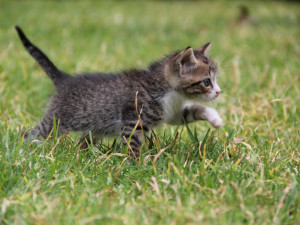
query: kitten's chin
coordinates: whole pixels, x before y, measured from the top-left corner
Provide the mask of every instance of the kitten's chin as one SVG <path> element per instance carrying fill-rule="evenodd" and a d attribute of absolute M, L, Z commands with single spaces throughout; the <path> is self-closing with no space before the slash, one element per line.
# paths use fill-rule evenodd
<path fill-rule="evenodd" d="M 200 96 L 200 99 L 198 100 L 206 102 L 210 102 L 216 99 L 218 96 L 213 97 L 205 95 L 204 96 Z"/>
<path fill-rule="evenodd" d="M 182 95 L 181 93 L 181 95 L 184 99 L 193 101 L 198 102 L 210 102 L 214 100 L 218 97 L 218 95 L 214 96 L 206 95 L 207 94 L 197 95 Z"/>
<path fill-rule="evenodd" d="M 213 101 L 216 97 L 213 98 L 209 96 L 205 95 L 200 95 L 196 96 L 192 96 L 184 97 L 188 100 L 190 100 L 196 102 L 209 102 Z"/>

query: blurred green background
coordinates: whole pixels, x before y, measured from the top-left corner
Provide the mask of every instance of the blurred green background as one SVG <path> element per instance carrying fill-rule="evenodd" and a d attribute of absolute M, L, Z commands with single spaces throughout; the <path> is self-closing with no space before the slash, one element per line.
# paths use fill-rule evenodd
<path fill-rule="evenodd" d="M 299 224 L 299 159 L 299 155 L 300 49 L 300 3 L 284 1 L 62 1 L 0 1 L 0 200 L 1 204 L 0 223 L 7 224 L 170 224 Z M 23 154 L 18 154 L 23 145 L 20 132 L 32 127 L 39 121 L 47 104 L 47 100 L 53 89 L 51 82 L 22 46 L 13 27 L 18 24 L 30 39 L 47 54 L 58 67 L 71 74 L 86 71 L 117 72 L 134 67 L 141 68 L 171 52 L 190 46 L 196 49 L 209 41 L 213 44 L 208 55 L 218 63 L 220 71 L 219 82 L 223 94 L 211 105 L 218 110 L 225 123 L 223 130 L 209 132 L 207 145 L 204 137 L 210 125 L 201 122 L 191 125 L 192 135 L 186 127 L 163 126 L 155 131 L 156 137 L 151 136 L 147 142 L 140 161 L 128 165 L 123 162 L 124 158 L 112 155 L 123 151 L 120 145 L 115 146 L 111 140 L 105 141 L 103 147 L 91 148 L 94 156 L 87 158 L 74 144 L 77 135 L 70 134 L 67 139 L 56 139 L 41 146 L 27 146 Z M 171 145 L 168 149 L 153 163 L 154 156 L 162 149 Z M 196 140 L 205 144 L 200 148 Z"/>

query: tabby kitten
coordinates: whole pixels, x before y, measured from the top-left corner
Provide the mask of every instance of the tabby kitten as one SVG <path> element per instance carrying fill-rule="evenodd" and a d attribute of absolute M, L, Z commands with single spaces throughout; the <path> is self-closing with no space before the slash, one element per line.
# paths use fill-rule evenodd
<path fill-rule="evenodd" d="M 35 138 L 47 138 L 53 128 L 53 119 L 59 120 L 58 134 L 60 135 L 68 131 L 82 131 L 82 140 L 89 141 L 89 131 L 93 137 L 91 141 L 95 142 L 105 135 L 122 135 L 125 144 L 130 145 L 131 154 L 135 157 L 139 156 L 143 133 L 152 129 L 161 122 L 165 122 L 169 124 L 182 124 L 200 120 L 207 120 L 212 126 L 217 128 L 222 126 L 222 120 L 216 110 L 206 106 L 198 104 L 187 103 L 188 100 L 199 100 L 210 101 L 214 99 L 220 94 L 221 90 L 217 83 L 218 70 L 216 64 L 206 55 L 210 42 L 195 51 L 190 47 L 174 53 L 152 64 L 146 70 L 132 70 L 119 73 L 106 74 L 102 73 L 85 73 L 75 76 L 71 76 L 60 70 L 53 64 L 45 54 L 29 41 L 21 29 L 16 25 L 16 29 L 23 44 L 32 57 L 36 60 L 55 85 L 56 91 L 52 96 L 46 113 L 40 123 L 25 135 L 25 140 L 31 140 Z"/>

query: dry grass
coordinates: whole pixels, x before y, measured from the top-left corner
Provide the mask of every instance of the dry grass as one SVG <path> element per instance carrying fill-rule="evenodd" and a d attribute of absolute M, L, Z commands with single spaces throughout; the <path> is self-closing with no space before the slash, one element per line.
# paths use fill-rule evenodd
<path fill-rule="evenodd" d="M 239 2 L 98 2 L 55 2 L 1 1 L 0 16 L 0 95 L 2 99 L 0 109 L 0 200 L 1 204 L 0 224 L 249 224 L 299 224 L 300 191 L 299 180 L 299 106 L 300 34 L 299 26 L 300 5 L 295 3 L 274 2 L 246 3 L 257 23 L 240 25 L 236 23 Z M 209 130 L 209 124 L 197 123 L 190 126 L 176 127 L 163 126 L 147 137 L 141 160 L 128 165 L 125 161 L 125 152 L 120 139 L 106 139 L 98 146 L 92 146 L 88 152 L 82 152 L 76 147 L 77 133 L 49 140 L 39 146 L 23 144 L 20 132 L 33 126 L 41 116 L 52 88 L 51 83 L 22 47 L 14 29 L 14 24 L 19 24 L 36 44 L 43 49 L 58 66 L 68 72 L 93 71 L 116 71 L 135 66 L 140 68 L 170 52 L 190 45 L 194 47 L 200 46 L 208 41 L 212 42 L 211 56 L 219 62 L 221 70 L 219 83 L 224 93 L 213 105 L 221 114 L 226 124 L 221 131 Z"/>

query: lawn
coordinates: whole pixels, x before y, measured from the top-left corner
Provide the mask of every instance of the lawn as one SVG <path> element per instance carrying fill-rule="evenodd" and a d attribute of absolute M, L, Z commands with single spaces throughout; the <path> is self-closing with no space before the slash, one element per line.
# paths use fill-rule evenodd
<path fill-rule="evenodd" d="M 0 1 L 0 218 L 0 224 L 212 224 L 300 224 L 300 122 L 299 104 L 300 100 L 300 4 L 284 2 L 246 2 L 228 1 L 180 2 L 116 1 Z M 147 136 L 140 160 L 126 164 L 126 149 L 122 147 L 121 138 L 104 139 L 99 145 L 93 146 L 86 152 L 80 151 L 77 145 L 79 134 L 73 133 L 47 140 L 42 145 L 24 144 L 21 133 L 33 127 L 42 116 L 53 87 L 48 78 L 24 49 L 13 27 L 17 24 L 22 27 L 29 38 L 51 58 L 59 68 L 69 73 L 78 73 L 84 71 L 119 71 L 133 67 L 141 68 L 175 50 L 190 46 L 197 48 L 210 41 L 212 45 L 209 55 L 220 64 L 219 83 L 223 93 L 211 105 L 219 111 L 225 125 L 221 130 L 214 130 L 208 123 L 199 122 L 186 126 L 161 126 Z M 241 3 L 250 9 L 252 19 L 243 23 L 236 21 Z"/>

